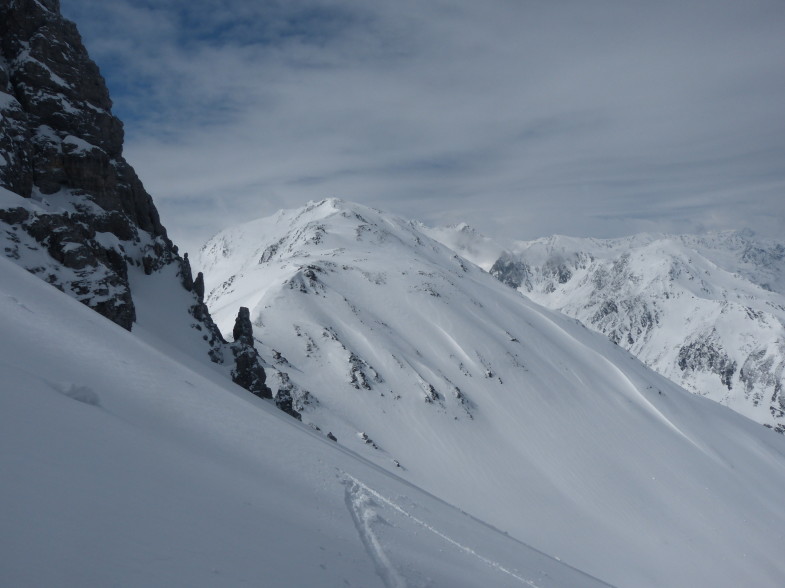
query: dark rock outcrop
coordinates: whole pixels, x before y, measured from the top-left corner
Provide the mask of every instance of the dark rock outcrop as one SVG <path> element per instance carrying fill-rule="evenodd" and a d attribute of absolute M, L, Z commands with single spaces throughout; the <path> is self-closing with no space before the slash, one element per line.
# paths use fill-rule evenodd
<path fill-rule="evenodd" d="M 137 318 L 128 280 L 127 264 L 134 264 L 149 273 L 178 260 L 176 249 L 168 239 L 155 206 L 130 165 L 122 157 L 123 125 L 111 112 L 112 104 L 103 78 L 87 54 L 75 25 L 60 16 L 58 0 L 17 0 L 0 3 L 0 185 L 26 199 L 32 204 L 0 210 L 0 220 L 15 231 L 15 245 L 5 246 L 5 254 L 128 330 Z M 27 255 L 20 255 L 20 246 Z"/>
<path fill-rule="evenodd" d="M 732 379 L 737 367 L 736 362 L 731 359 L 721 345 L 717 331 L 713 330 L 704 336 L 688 342 L 681 347 L 678 354 L 678 366 L 683 371 L 694 371 L 699 370 L 715 374 L 720 378 L 723 386 L 732 389 Z"/>
<path fill-rule="evenodd" d="M 523 261 L 505 252 L 497 260 L 490 269 L 489 273 L 505 284 L 515 289 L 518 289 L 525 285 L 527 290 L 532 289 L 529 283 L 529 269 Z"/>
<path fill-rule="evenodd" d="M 253 331 L 248 307 L 240 307 L 233 331 L 234 342 L 230 346 L 235 359 L 235 367 L 232 371 L 232 378 L 234 382 L 262 398 L 272 399 L 272 392 L 266 385 L 266 373 L 261 365 L 259 356 L 254 344 Z M 291 407 L 291 395 L 290 397 L 290 409 Z"/>
<path fill-rule="evenodd" d="M 302 420 L 302 415 L 294 407 L 294 400 L 292 396 L 292 391 L 290 387 L 280 387 L 275 396 L 275 403 L 278 408 L 293 417 L 299 420 Z"/>
<path fill-rule="evenodd" d="M 131 166 L 123 159 L 123 124 L 111 113 L 112 103 L 104 80 L 83 45 L 75 24 L 61 17 L 59 0 L 3 0 L 0 4 L 0 186 L 18 196 L 0 193 L 0 248 L 8 258 L 130 331 L 138 317 L 129 272 L 150 275 L 174 266 L 178 278 L 168 287 L 185 289 L 193 297 L 185 304 L 193 320 L 194 337 L 204 342 L 205 356 L 222 365 L 227 355 L 234 355 L 233 380 L 259 396 L 271 398 L 246 315 L 239 340 L 230 345 L 223 339 L 204 302 L 204 280 L 200 273 L 194 280 L 187 255 L 181 258 L 161 223 L 157 209 Z"/>
<path fill-rule="evenodd" d="M 166 237 L 155 206 L 133 170 L 122 157 L 123 124 L 110 113 L 112 104 L 104 81 L 96 65 L 90 59 L 75 25 L 60 16 L 58 0 L 13 0 L 0 5 L 0 44 L 3 72 L 0 76 L 0 90 L 6 94 L 0 103 L 4 120 L 9 119 L 0 141 L 9 164 L 0 170 L 0 183 L 25 198 L 38 193 L 45 196 L 73 190 L 85 196 L 104 210 L 121 212 L 135 226 L 155 237 Z"/>

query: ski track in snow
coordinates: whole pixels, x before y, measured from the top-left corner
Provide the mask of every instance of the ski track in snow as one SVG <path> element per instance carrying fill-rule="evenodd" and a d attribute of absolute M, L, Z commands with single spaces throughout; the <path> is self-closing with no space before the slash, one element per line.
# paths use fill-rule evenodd
<path fill-rule="evenodd" d="M 411 514 L 400 506 L 347 473 L 342 472 L 342 480 L 346 488 L 346 503 L 365 547 L 374 563 L 378 573 L 387 588 L 405 588 L 407 584 L 399 575 L 385 553 L 377 536 L 372 527 L 374 522 L 383 522 L 374 508 L 373 498 L 386 505 L 418 525 L 426 529 L 458 549 L 480 560 L 489 566 L 514 578 L 523 584 L 536 588 L 540 588 L 534 582 L 521 576 L 497 562 L 483 556 L 471 548 L 456 541 L 424 521 Z"/>
<path fill-rule="evenodd" d="M 364 546 L 374 564 L 377 573 L 387 588 L 406 588 L 407 583 L 399 574 L 387 556 L 373 528 L 375 522 L 385 522 L 378 514 L 374 508 L 374 504 L 366 486 L 350 476 L 346 476 L 343 481 L 346 488 L 345 501 Z"/>

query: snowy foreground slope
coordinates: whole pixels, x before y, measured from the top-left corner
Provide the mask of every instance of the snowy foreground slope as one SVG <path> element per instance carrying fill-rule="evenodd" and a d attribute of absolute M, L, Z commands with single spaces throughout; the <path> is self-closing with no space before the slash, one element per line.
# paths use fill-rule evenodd
<path fill-rule="evenodd" d="M 490 270 L 493 275 L 537 302 L 575 317 L 636 355 L 649 366 L 694 393 L 704 395 L 780 432 L 785 432 L 785 246 L 781 243 L 760 241 L 747 232 L 722 232 L 702 236 L 642 235 L 609 240 L 585 239 L 557 236 L 516 244 L 512 252 L 501 256 Z"/>
<path fill-rule="evenodd" d="M 605 581 L 620 586 L 781 586 L 785 577 L 785 439 L 714 402 L 690 394 L 645 367 L 629 353 L 571 319 L 538 306 L 422 233 L 418 225 L 357 205 L 331 199 L 223 231 L 204 246 L 199 264 L 206 273 L 210 309 L 224 333 L 230 330 L 238 305 L 250 307 L 258 349 L 269 364 L 270 387 L 291 387 L 306 422 L 351 449 L 490 524 Z"/>
<path fill-rule="evenodd" d="M 603 584 L 475 520 L 318 435 L 268 404 L 228 382 L 208 365 L 194 372 L 8 261 L 0 257 L 0 370 L 0 472 L 0 586 L 387 586 L 599 586 Z"/>

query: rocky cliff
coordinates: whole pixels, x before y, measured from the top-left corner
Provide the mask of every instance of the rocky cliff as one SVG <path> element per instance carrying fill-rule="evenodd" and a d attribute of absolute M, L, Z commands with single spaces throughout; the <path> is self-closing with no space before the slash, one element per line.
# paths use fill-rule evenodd
<path fill-rule="evenodd" d="M 230 348 L 217 329 L 203 301 L 202 276 L 193 279 L 187 256 L 181 257 L 162 226 L 156 207 L 132 168 L 123 157 L 123 123 L 111 113 L 112 102 L 98 67 L 89 57 L 75 25 L 61 16 L 59 0 L 4 0 L 0 5 L 0 187 L 0 244 L 6 257 L 130 331 L 136 326 L 139 300 L 131 285 L 136 276 L 170 275 L 163 287 L 186 291 L 179 299 L 181 308 L 171 312 L 188 312 L 193 341 L 198 341 L 202 356 L 229 367 L 236 381 L 253 381 L 255 394 L 268 395 L 258 358 L 241 352 L 247 345 L 238 341 Z M 151 326 L 170 338 L 170 326 L 161 324 Z M 243 357 L 242 366 L 235 364 L 235 357 Z M 249 369 L 247 377 L 238 372 Z"/>

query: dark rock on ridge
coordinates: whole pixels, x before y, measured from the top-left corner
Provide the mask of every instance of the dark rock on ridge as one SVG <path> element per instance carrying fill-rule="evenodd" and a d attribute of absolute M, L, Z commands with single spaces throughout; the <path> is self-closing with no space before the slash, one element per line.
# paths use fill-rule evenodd
<path fill-rule="evenodd" d="M 699 338 L 688 342 L 680 348 L 678 356 L 678 366 L 683 371 L 694 371 L 699 370 L 715 374 L 720 378 L 723 386 L 732 389 L 732 379 L 737 367 L 736 362 L 731 360 L 719 341 L 716 329 Z"/>
<path fill-rule="evenodd" d="M 302 420 L 302 415 L 294 407 L 294 402 L 290 387 L 281 387 L 276 394 L 275 399 L 275 403 L 278 408 L 293 417 L 299 420 Z"/>
<path fill-rule="evenodd" d="M 0 90 L 8 95 L 1 103 L 3 122 L 1 146 L 9 164 L 0 170 L 0 183 L 25 198 L 34 194 L 51 195 L 66 189 L 76 191 L 105 210 L 122 212 L 133 225 L 155 237 L 166 237 L 155 206 L 133 170 L 122 157 L 123 125 L 111 112 L 112 103 L 104 81 L 96 65 L 90 59 L 75 25 L 59 14 L 59 0 L 7 0 L 0 8 L 0 45 L 3 72 L 0 76 Z"/>
<path fill-rule="evenodd" d="M 7 0 L 0 7 L 0 185 L 40 205 L 6 209 L 0 212 L 1 221 L 22 230 L 26 236 L 17 235 L 26 251 L 44 250 L 54 263 L 41 263 L 41 256 L 32 255 L 37 261 L 25 263 L 18 249 L 6 247 L 6 254 L 32 270 L 38 268 L 43 278 L 129 330 L 137 317 L 128 281 L 126 264 L 135 264 L 149 273 L 178 260 L 176 249 L 168 239 L 151 198 L 128 163 L 122 158 L 123 124 L 110 113 L 112 104 L 104 81 L 87 54 L 75 25 L 60 16 L 58 0 Z M 114 236 L 119 243 L 108 247 L 102 233 Z"/>
<path fill-rule="evenodd" d="M 232 371 L 232 378 L 234 382 L 262 398 L 272 399 L 272 392 L 266 385 L 266 374 L 261 365 L 259 356 L 254 344 L 253 331 L 248 307 L 240 307 L 233 331 L 234 342 L 230 346 L 235 359 L 235 367 Z"/>
<path fill-rule="evenodd" d="M 514 289 L 518 289 L 527 284 L 529 280 L 529 270 L 526 264 L 522 261 L 505 252 L 497 260 L 490 269 L 489 273 L 505 284 Z M 531 288 L 530 284 L 527 289 Z"/>
<path fill-rule="evenodd" d="M 156 207 L 131 166 L 123 159 L 123 123 L 111 113 L 112 103 L 104 80 L 85 48 L 75 25 L 61 16 L 59 0 L 2 0 L 0 7 L 0 186 L 21 197 L 16 203 L 0 205 L 0 247 L 8 258 L 130 331 L 138 316 L 129 279 L 129 268 L 137 268 L 149 276 L 173 265 L 179 278 L 170 288 L 183 288 L 193 296 L 187 310 L 193 318 L 192 327 L 204 343 L 205 353 L 214 363 L 224 363 L 228 351 L 235 364 L 231 371 L 233 380 L 265 399 L 273 396 L 265 384 L 265 373 L 253 344 L 250 321 L 241 321 L 241 336 L 231 345 L 223 339 L 204 302 L 204 281 L 201 272 L 194 280 L 187 254 L 181 258 L 162 225 Z"/>

